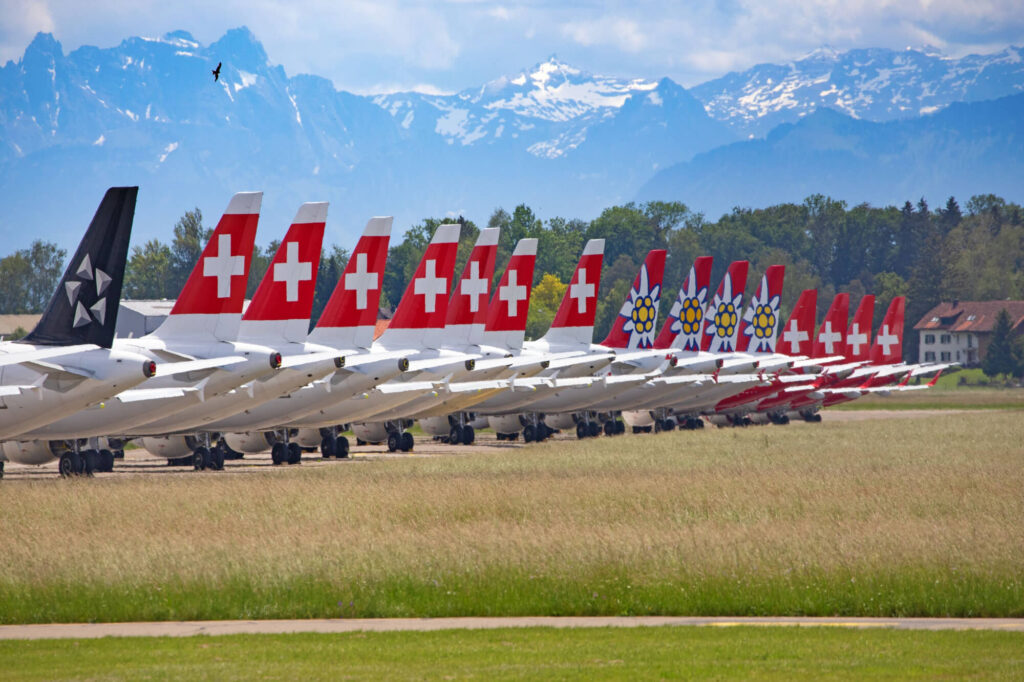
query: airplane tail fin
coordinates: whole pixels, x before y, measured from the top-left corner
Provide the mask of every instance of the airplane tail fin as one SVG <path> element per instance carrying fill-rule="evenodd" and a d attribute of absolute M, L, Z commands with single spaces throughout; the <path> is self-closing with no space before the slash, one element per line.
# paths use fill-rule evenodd
<path fill-rule="evenodd" d="M 711 303 L 707 305 L 705 311 L 701 350 L 712 352 L 730 352 L 735 351 L 744 291 L 750 262 L 744 260 L 731 263 Z"/>
<path fill-rule="evenodd" d="M 813 347 L 812 334 L 816 320 L 817 294 L 817 289 L 807 289 L 802 292 L 782 330 L 780 351 L 791 356 L 809 356 Z"/>
<path fill-rule="evenodd" d="M 338 348 L 368 348 L 372 345 L 382 289 L 384 273 L 393 221 L 393 217 L 376 217 L 369 220 L 313 331 L 309 340 Z"/>
<path fill-rule="evenodd" d="M 902 362 L 902 347 L 905 305 L 905 297 L 900 296 L 893 299 L 882 322 L 870 351 L 869 359 L 872 364 L 894 364 Z"/>
<path fill-rule="evenodd" d="M 875 296 L 866 294 L 861 300 L 851 322 L 846 336 L 845 355 L 848 361 L 868 361 L 874 312 Z"/>
<path fill-rule="evenodd" d="M 409 282 L 386 331 L 382 334 L 380 341 L 385 345 L 394 344 L 412 347 L 433 347 L 440 343 L 447 311 L 461 228 L 460 224 L 445 224 L 438 227 L 426 249 L 412 278 Z"/>
<path fill-rule="evenodd" d="M 536 258 L 538 240 L 533 238 L 524 238 L 517 243 L 488 309 L 488 314 L 483 339 L 485 343 L 501 348 L 517 350 L 522 348 L 527 320 Z"/>
<path fill-rule="evenodd" d="M 168 317 L 152 334 L 161 338 L 209 336 L 226 341 L 234 341 L 237 337 L 248 279 L 262 198 L 262 192 L 235 193 L 217 225 Z"/>
<path fill-rule="evenodd" d="M 120 187 L 108 189 L 39 322 L 22 341 L 29 343 L 44 345 L 62 345 L 93 344 L 109 348 L 113 342 L 138 189 L 137 187 Z"/>
<path fill-rule="evenodd" d="M 686 351 L 696 352 L 700 350 L 704 313 L 710 294 L 709 289 L 713 258 L 709 256 L 702 256 L 695 260 L 669 312 L 665 323 L 654 343 L 654 348 L 665 348 L 678 347 Z"/>
<path fill-rule="evenodd" d="M 490 286 L 493 278 L 500 228 L 486 228 L 481 230 L 449 302 L 446 319 L 446 337 L 456 342 L 470 343 L 478 338 L 486 322 L 490 297 Z"/>
<path fill-rule="evenodd" d="M 814 340 L 811 356 L 817 358 L 834 356 L 843 352 L 843 340 L 846 336 L 849 312 L 849 293 L 839 293 L 834 298 L 829 308 Z"/>
<path fill-rule="evenodd" d="M 667 251 L 658 249 L 650 251 L 641 267 L 608 335 L 600 344 L 613 348 L 621 349 L 630 348 L 652 348 L 655 337 L 655 327 L 657 320 Z"/>
<path fill-rule="evenodd" d="M 753 299 L 748 306 L 740 323 L 740 329 L 737 342 L 737 350 L 754 353 L 775 353 L 780 318 L 779 309 L 785 273 L 785 265 L 773 265 L 768 267 L 760 283 Z"/>
<path fill-rule="evenodd" d="M 301 206 L 269 265 L 243 316 L 239 332 L 240 338 L 254 340 L 304 342 L 307 336 L 314 297 L 328 206 L 327 202 L 310 202 Z"/>
<path fill-rule="evenodd" d="M 543 338 L 551 344 L 591 344 L 603 261 L 605 239 L 591 239 L 586 244 L 550 328 Z"/>

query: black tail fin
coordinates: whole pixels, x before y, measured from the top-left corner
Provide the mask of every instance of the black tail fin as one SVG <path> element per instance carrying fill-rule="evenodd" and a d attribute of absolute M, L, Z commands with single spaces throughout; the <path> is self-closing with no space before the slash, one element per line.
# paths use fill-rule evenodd
<path fill-rule="evenodd" d="M 138 190 L 137 186 L 108 189 L 78 249 L 73 256 L 44 313 L 33 331 L 23 339 L 24 342 L 45 345 L 93 344 L 105 347 L 112 346 Z"/>

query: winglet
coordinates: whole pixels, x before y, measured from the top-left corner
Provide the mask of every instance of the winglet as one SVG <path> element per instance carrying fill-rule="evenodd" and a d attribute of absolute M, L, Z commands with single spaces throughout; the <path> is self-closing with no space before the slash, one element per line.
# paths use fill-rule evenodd
<path fill-rule="evenodd" d="M 88 228 L 37 325 L 22 341 L 28 343 L 43 345 L 60 345 L 92 344 L 109 348 L 113 341 L 138 190 L 138 187 L 115 187 L 107 190 Z"/>
<path fill-rule="evenodd" d="M 677 346 L 685 351 L 695 352 L 701 349 L 701 334 L 705 308 L 710 295 L 709 289 L 713 258 L 709 256 L 702 256 L 695 260 L 669 312 L 663 328 L 654 343 L 654 348 L 669 348 Z"/>
<path fill-rule="evenodd" d="M 652 348 L 655 337 L 655 327 L 658 315 L 667 251 L 659 249 L 648 253 L 607 336 L 600 344 L 613 348 Z"/>

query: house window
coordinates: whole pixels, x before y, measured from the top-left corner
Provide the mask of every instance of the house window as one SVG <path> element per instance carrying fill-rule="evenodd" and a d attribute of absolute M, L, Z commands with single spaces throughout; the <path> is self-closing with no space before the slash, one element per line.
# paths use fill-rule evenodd
<path fill-rule="evenodd" d="M 969 348 L 973 348 L 974 342 L 973 344 L 974 338 L 975 337 L 971 334 L 967 334 L 967 347 Z"/>
<path fill-rule="evenodd" d="M 951 335 L 947 334 L 943 334 L 940 338 L 940 343 L 943 344 L 949 344 L 951 341 Z"/>
<path fill-rule="evenodd" d="M 935 358 L 935 353 L 932 351 L 926 351 L 925 354 L 925 361 L 928 362 L 934 362 Z"/>
<path fill-rule="evenodd" d="M 924 343 L 928 345 L 934 344 L 935 340 L 935 335 L 933 334 L 926 334 L 924 338 Z"/>
<path fill-rule="evenodd" d="M 946 362 L 947 362 L 951 360 L 951 353 L 947 351 L 943 351 L 942 353 L 941 351 L 941 361 Z"/>
<path fill-rule="evenodd" d="M 961 352 L 962 351 L 958 350 L 956 352 L 956 357 L 957 361 L 960 361 L 961 357 Z"/>

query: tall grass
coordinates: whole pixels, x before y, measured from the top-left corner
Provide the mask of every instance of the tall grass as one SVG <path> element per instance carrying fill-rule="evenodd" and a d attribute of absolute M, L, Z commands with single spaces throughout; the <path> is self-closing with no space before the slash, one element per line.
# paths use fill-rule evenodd
<path fill-rule="evenodd" d="M 6 482 L 0 489 L 5 530 L 0 536 L 0 620 L 6 623 L 97 620 L 376 616 L 635 614 L 1024 616 L 1024 445 L 1019 414 L 987 412 L 964 416 L 722 430 L 553 443 L 489 454 L 339 463 L 330 467 L 187 476 L 130 477 L 83 481 Z"/>

